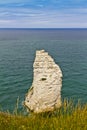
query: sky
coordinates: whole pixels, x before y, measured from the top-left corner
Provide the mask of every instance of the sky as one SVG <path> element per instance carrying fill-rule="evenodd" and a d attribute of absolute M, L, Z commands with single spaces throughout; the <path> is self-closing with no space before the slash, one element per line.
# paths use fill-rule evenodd
<path fill-rule="evenodd" d="M 0 28 L 87 28 L 87 0 L 0 0 Z"/>

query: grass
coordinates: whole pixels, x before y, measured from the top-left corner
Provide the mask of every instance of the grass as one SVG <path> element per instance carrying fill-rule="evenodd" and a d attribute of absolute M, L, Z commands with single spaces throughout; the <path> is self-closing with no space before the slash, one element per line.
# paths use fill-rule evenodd
<path fill-rule="evenodd" d="M 19 113 L 18 115 L 17 110 L 15 114 L 11 114 L 8 112 L 0 112 L 0 130 L 87 130 L 87 104 L 86 104 L 82 106 L 81 106 L 79 102 L 78 103 L 77 105 L 73 105 L 75 104 L 71 101 L 66 100 L 65 102 L 64 100 L 62 107 L 60 109 L 56 110 L 53 112 L 44 113 L 40 114 L 33 114 L 25 116 L 24 115 Z"/>

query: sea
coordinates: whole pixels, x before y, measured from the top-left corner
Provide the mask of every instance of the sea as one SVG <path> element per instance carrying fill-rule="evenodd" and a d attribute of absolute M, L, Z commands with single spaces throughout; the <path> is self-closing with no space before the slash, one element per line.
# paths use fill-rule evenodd
<path fill-rule="evenodd" d="M 25 29 L 21 28 L 21 29 L 16 28 L 14 29 L 0 29 L 0 110 L 6 111 L 8 110 L 12 112 L 15 109 L 16 103 L 19 99 L 19 107 L 20 111 L 23 107 L 23 102 L 25 98 L 25 96 L 28 91 L 28 90 L 32 84 L 33 78 L 33 64 L 35 57 L 36 50 L 40 50 L 44 49 L 46 51 L 53 57 L 55 61 L 60 67 L 63 73 L 63 83 L 61 93 L 62 100 L 67 99 L 73 99 L 76 103 L 79 99 L 83 104 L 87 103 L 87 29 L 52 29 L 54 28 L 46 29 L 41 28 L 39 29 Z"/>

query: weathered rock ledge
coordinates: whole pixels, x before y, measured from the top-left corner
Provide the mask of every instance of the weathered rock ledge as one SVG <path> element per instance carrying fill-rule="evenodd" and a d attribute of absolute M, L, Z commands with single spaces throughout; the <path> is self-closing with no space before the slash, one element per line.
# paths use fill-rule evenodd
<path fill-rule="evenodd" d="M 33 82 L 31 87 L 29 91 L 26 96 L 24 104 L 25 104 L 25 105 L 28 109 L 29 110 L 34 112 L 35 113 L 39 113 L 43 112 L 52 111 L 56 108 L 59 108 L 61 105 L 61 95 L 62 79 L 62 73 L 60 67 L 56 64 L 55 63 L 53 59 L 49 54 L 48 56 L 48 53 L 43 50 L 39 50 L 41 51 L 36 51 L 36 56 L 33 66 Z"/>

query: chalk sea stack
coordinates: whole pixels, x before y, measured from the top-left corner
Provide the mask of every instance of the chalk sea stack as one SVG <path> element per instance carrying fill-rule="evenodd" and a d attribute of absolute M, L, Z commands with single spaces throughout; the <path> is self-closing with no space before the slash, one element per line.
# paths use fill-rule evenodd
<path fill-rule="evenodd" d="M 27 94 L 25 99 L 24 104 L 28 109 L 28 110 L 33 112 L 36 113 L 47 112 L 52 111 L 56 108 L 59 108 L 61 105 L 61 95 L 62 79 L 62 72 L 59 66 L 55 63 L 53 59 L 48 53 L 43 50 L 38 50 L 40 51 L 36 51 L 36 56 L 33 66 L 33 81 L 32 85 L 29 90 Z"/>

